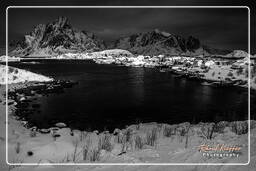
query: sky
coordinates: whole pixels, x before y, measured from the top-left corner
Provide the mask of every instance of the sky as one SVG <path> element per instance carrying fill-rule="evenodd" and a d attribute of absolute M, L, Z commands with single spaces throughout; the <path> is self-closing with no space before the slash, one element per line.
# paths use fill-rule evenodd
<path fill-rule="evenodd" d="M 30 8 L 10 8 L 8 11 L 8 29 L 9 41 L 21 39 L 25 35 L 32 31 L 37 24 L 46 24 L 55 20 L 60 16 L 66 16 L 73 27 L 79 30 L 86 30 L 92 32 L 99 37 L 108 42 L 116 39 L 120 37 L 136 33 L 151 31 L 157 29 L 185 37 L 192 36 L 199 38 L 202 43 L 211 47 L 232 50 L 237 49 L 248 50 L 248 9 L 246 8 L 185 8 L 174 8 L 162 9 L 142 8 L 136 9 L 132 8 L 112 9 L 97 9 L 79 8 L 81 9 L 67 8 L 40 8 L 36 9 Z M 189 0 L 182 4 L 183 0 L 176 1 L 176 4 L 167 4 L 166 1 L 158 0 L 158 3 L 148 1 L 140 0 L 140 4 L 124 1 L 97 1 L 97 3 L 89 1 L 85 4 L 78 0 L 73 1 L 65 0 L 60 1 L 56 0 L 50 1 L 45 0 L 40 3 L 40 0 L 36 1 L 23 0 L 10 3 L 6 3 L 1 9 L 9 5 L 246 5 L 252 8 L 250 3 L 240 4 L 236 2 L 235 4 L 228 1 L 211 0 L 206 4 L 198 4 L 199 1 Z M 253 54 L 256 53 L 255 48 L 255 15 L 253 13 L 251 27 L 251 50 Z M 0 31 L 1 37 L 5 35 L 5 30 L 1 23 Z M 5 40 L 1 38 L 0 46 L 5 44 Z M 1 11 L 1 17 L 5 17 Z M 251 12 L 255 12 L 254 7 Z M 6 24 L 1 20 L 4 26 Z"/>

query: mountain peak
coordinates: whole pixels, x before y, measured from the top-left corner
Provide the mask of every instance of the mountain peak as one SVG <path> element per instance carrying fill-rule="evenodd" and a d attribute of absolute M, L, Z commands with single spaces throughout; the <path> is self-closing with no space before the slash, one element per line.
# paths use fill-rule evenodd
<path fill-rule="evenodd" d="M 167 32 L 163 31 L 161 31 L 158 29 L 154 29 L 154 32 L 162 35 L 166 37 L 172 36 L 171 35 L 171 34 Z"/>
<path fill-rule="evenodd" d="M 160 33 L 160 30 L 158 29 L 154 29 L 154 32 L 159 33 Z"/>
<path fill-rule="evenodd" d="M 64 27 L 66 25 L 70 25 L 68 18 L 63 16 L 59 16 L 57 20 L 56 19 L 54 24 L 58 25 L 60 27 Z"/>
<path fill-rule="evenodd" d="M 197 55 L 202 54 L 203 49 L 202 48 L 199 40 L 191 36 L 191 37 L 187 38 L 187 39 L 180 36 L 168 33 L 164 31 L 160 31 L 159 29 L 154 29 L 153 31 L 141 33 L 139 34 L 134 34 L 130 36 L 119 39 L 115 42 L 115 48 L 123 49 L 128 50 L 135 54 L 152 55 L 168 54 L 171 55 Z"/>
<path fill-rule="evenodd" d="M 101 50 L 105 48 L 104 42 L 95 37 L 92 33 L 88 33 L 85 31 L 79 31 L 73 28 L 69 22 L 67 17 L 60 16 L 56 20 L 45 25 L 44 24 L 40 24 L 34 27 L 34 29 L 29 35 L 25 35 L 23 40 L 13 46 L 16 48 L 9 54 L 21 56 L 46 56 L 65 53 L 72 52 L 86 52 L 97 51 Z"/>

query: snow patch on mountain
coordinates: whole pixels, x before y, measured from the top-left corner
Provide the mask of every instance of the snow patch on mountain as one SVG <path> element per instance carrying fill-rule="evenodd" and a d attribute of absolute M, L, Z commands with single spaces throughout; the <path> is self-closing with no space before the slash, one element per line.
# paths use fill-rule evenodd
<path fill-rule="evenodd" d="M 161 34 L 166 37 L 172 36 L 171 35 L 171 34 L 167 32 L 163 31 L 158 30 L 160 29 L 155 29 L 155 32 Z"/>

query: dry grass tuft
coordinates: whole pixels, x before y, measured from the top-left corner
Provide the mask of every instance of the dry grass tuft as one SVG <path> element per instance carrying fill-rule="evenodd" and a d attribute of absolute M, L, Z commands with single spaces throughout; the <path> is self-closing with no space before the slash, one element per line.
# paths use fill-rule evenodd
<path fill-rule="evenodd" d="M 135 137 L 135 149 L 142 149 L 144 145 L 143 139 L 138 135 Z"/>
<path fill-rule="evenodd" d="M 110 134 L 106 134 L 106 135 L 101 136 L 99 139 L 98 147 L 100 151 L 101 150 L 103 149 L 110 152 L 113 148 L 113 145 L 111 143 L 111 136 Z"/>
<path fill-rule="evenodd" d="M 151 131 L 147 132 L 146 137 L 145 145 L 146 144 L 151 146 L 155 146 L 157 142 L 157 128 L 153 128 Z"/>

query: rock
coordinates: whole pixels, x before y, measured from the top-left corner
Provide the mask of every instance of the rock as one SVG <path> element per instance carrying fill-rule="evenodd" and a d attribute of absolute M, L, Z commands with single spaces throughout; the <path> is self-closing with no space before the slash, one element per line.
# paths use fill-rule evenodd
<path fill-rule="evenodd" d="M 121 131 L 121 130 L 117 128 L 113 131 L 113 135 L 118 135 Z"/>
<path fill-rule="evenodd" d="M 55 138 L 62 136 L 59 134 L 53 134 L 52 136 Z"/>
<path fill-rule="evenodd" d="M 50 129 L 40 129 L 39 132 L 45 134 L 46 134 L 50 133 Z"/>
<path fill-rule="evenodd" d="M 23 101 L 27 99 L 25 97 L 21 97 L 20 100 L 21 101 Z"/>
<path fill-rule="evenodd" d="M 25 126 L 29 123 L 26 121 L 21 121 L 21 123 L 24 127 Z"/>
<path fill-rule="evenodd" d="M 13 105 L 15 101 L 13 100 L 8 100 L 8 105 Z"/>
<path fill-rule="evenodd" d="M 52 132 L 56 132 L 60 129 L 57 127 L 51 127 L 49 130 Z"/>
<path fill-rule="evenodd" d="M 68 126 L 64 123 L 60 122 L 58 123 L 56 123 L 55 126 L 59 128 L 63 128 Z"/>
<path fill-rule="evenodd" d="M 30 127 L 31 131 L 36 131 L 37 129 L 36 125 L 35 127 L 34 125 L 31 129 Z"/>
<path fill-rule="evenodd" d="M 36 92 L 33 90 L 31 90 L 30 93 L 34 95 Z"/>
<path fill-rule="evenodd" d="M 95 130 L 92 132 L 98 135 L 99 133 L 99 131 L 97 130 Z"/>
<path fill-rule="evenodd" d="M 32 156 L 34 153 L 32 151 L 28 151 L 27 154 L 28 156 Z"/>
<path fill-rule="evenodd" d="M 52 136 L 54 139 L 54 141 L 56 141 L 58 137 L 62 136 L 61 135 L 57 133 L 53 133 Z"/>

